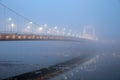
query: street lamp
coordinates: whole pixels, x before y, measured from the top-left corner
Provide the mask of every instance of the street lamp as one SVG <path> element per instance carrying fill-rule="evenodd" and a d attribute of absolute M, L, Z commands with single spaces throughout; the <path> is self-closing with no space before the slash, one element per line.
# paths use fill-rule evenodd
<path fill-rule="evenodd" d="M 39 27 L 38 29 L 38 33 L 43 33 L 43 27 Z"/>
<path fill-rule="evenodd" d="M 10 17 L 9 16 L 8 21 L 12 21 L 12 18 Z"/>
<path fill-rule="evenodd" d="M 25 32 L 30 33 L 31 31 L 31 26 L 27 26 L 25 30 Z"/>
<path fill-rule="evenodd" d="M 40 26 L 38 30 L 41 31 L 44 29 L 41 27 Z"/>
<path fill-rule="evenodd" d="M 30 25 L 34 24 L 32 23 L 34 22 L 29 22 Z"/>
<path fill-rule="evenodd" d="M 13 27 L 14 29 L 15 25 L 13 22 L 10 26 L 11 30 L 12 33 L 13 31 Z"/>

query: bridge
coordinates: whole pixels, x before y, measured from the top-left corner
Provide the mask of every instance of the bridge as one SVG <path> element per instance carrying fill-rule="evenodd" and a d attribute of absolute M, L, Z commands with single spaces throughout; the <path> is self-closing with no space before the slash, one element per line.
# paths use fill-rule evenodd
<path fill-rule="evenodd" d="M 81 42 L 91 40 L 97 40 L 97 38 L 95 34 L 95 30 L 91 28 L 86 28 L 86 26 L 83 30 L 83 32 L 79 32 L 77 33 L 73 31 L 71 30 L 73 29 L 59 28 L 58 26 L 50 27 L 46 24 L 41 25 L 32 21 L 33 20 L 29 19 L 22 15 L 11 9 L 5 5 L 1 3 L 0 4 L 0 41 L 74 41 Z M 65 62 L 42 69 L 31 72 L 18 76 L 7 78 L 4 80 L 25 80 L 29 78 L 31 80 L 35 79 L 46 80 L 46 78 L 55 76 L 66 71 L 70 70 L 75 67 L 76 67 L 76 63 L 78 65 L 82 63 L 82 62 L 87 60 L 89 58 L 87 58 L 83 56 L 78 56 L 78 57 Z"/>
<path fill-rule="evenodd" d="M 27 18 L 22 15 L 11 9 L 5 5 L 1 3 L 0 4 L 0 41 L 20 41 L 27 40 L 25 41 L 35 40 L 52 40 L 73 41 L 90 40 L 97 40 L 96 36 L 92 34 L 94 33 L 94 31 L 92 28 L 91 31 L 92 35 L 86 32 L 88 32 L 90 31 L 86 28 L 84 28 L 82 35 L 81 33 L 77 33 L 71 30 L 72 29 L 61 28 L 61 30 L 58 26 L 52 27 L 54 28 L 49 28 L 47 24 L 40 25 Z"/>
<path fill-rule="evenodd" d="M 42 35 L 28 34 L 16 34 L 18 33 L 12 34 L 7 34 L 3 33 L 5 34 L 0 34 L 0 41 L 17 41 L 28 40 L 26 41 L 31 40 L 53 40 L 66 41 L 80 41 L 83 39 L 80 40 L 80 38 L 70 37 L 63 36 L 49 35 Z"/>

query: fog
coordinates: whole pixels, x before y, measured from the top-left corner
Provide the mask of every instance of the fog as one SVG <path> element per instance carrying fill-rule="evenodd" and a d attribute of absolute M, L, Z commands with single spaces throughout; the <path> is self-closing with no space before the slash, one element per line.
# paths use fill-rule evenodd
<path fill-rule="evenodd" d="M 5 4 L 6 5 L 10 8 L 21 14 L 26 17 L 30 19 L 34 22 L 41 25 L 46 24 L 51 28 L 55 26 L 59 26 L 57 27 L 62 28 L 70 29 L 75 32 L 77 33 L 82 32 L 84 27 L 88 26 L 90 27 L 94 27 L 95 29 L 96 34 L 99 38 L 100 39 L 113 40 L 120 39 L 119 33 L 120 34 L 119 30 L 120 24 L 120 1 L 118 0 L 62 0 L 58 1 L 54 0 L 33 0 L 18 0 L 20 1 L 12 0 L 1 0 L 0 2 Z"/>
<path fill-rule="evenodd" d="M 52 78 L 49 80 L 60 80 L 58 79 L 67 80 L 80 80 L 78 79 L 87 80 L 120 80 L 119 73 L 120 75 L 120 48 L 119 50 L 120 44 L 120 1 L 118 0 L 58 0 L 4 0 L 0 0 L 0 79 L 3 79 L 9 77 L 44 68 L 48 68 L 49 66 L 57 64 L 80 56 L 80 57 L 84 55 L 86 59 L 90 58 L 90 59 L 70 70 L 69 71 Z M 31 41 L 25 40 L 27 41 L 7 41 L 10 37 L 5 34 L 15 34 L 15 35 L 19 34 L 34 35 L 42 35 L 65 36 L 79 39 L 81 41 L 68 41 L 66 40 L 60 41 L 56 39 L 51 41 L 49 38 L 47 41 L 42 40 L 34 41 L 36 40 Z M 21 39 L 18 35 L 16 39 Z M 11 40 L 15 38 L 13 35 Z M 74 72 L 75 76 L 72 76 Z M 64 77 L 67 76 L 68 78 Z M 64 69 L 64 64 L 63 67 Z"/>

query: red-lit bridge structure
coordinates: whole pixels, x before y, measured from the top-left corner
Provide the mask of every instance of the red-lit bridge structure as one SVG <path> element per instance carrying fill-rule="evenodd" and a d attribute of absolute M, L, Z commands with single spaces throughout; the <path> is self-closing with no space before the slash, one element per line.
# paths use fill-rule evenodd
<path fill-rule="evenodd" d="M 0 36 L 0 41 L 24 41 L 28 40 L 26 41 L 35 40 L 51 40 L 64 41 L 80 41 L 84 39 L 79 38 L 66 36 L 52 35 L 43 35 L 29 34 L 19 34 L 15 33 L 11 34 L 3 33 L 5 34 L 1 33 Z"/>

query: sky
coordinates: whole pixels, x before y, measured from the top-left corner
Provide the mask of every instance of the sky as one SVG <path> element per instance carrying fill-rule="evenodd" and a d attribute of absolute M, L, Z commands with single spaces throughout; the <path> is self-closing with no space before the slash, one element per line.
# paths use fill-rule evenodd
<path fill-rule="evenodd" d="M 86 26 L 94 27 L 96 31 L 96 35 L 101 38 L 114 39 L 120 39 L 120 4 L 120 0 L 0 0 L 0 2 L 1 2 L 7 6 L 12 9 L 35 22 L 39 24 L 48 24 L 49 27 L 59 26 L 60 28 L 64 28 L 64 27 L 68 29 L 72 29 L 73 31 L 80 32 L 84 29 L 82 28 Z"/>

